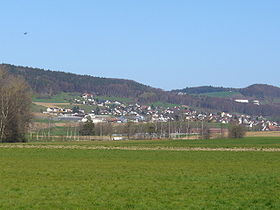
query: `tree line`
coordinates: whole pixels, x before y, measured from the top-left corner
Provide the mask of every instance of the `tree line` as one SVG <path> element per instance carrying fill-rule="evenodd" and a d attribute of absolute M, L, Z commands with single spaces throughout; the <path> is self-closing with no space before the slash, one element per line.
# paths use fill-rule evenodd
<path fill-rule="evenodd" d="M 206 123 L 202 121 L 191 122 L 187 121 L 179 121 L 159 122 L 139 123 L 135 123 L 131 122 L 118 124 L 116 123 L 98 123 L 94 124 L 90 119 L 88 122 L 80 124 L 79 131 L 80 136 L 108 136 L 112 139 L 113 134 L 114 135 L 124 136 L 128 139 L 155 139 L 182 138 L 194 136 L 204 139 L 208 139 L 212 137 L 224 137 L 228 136 L 231 138 L 240 138 L 244 136 L 246 131 L 245 127 L 235 124 L 230 125 L 229 128 L 225 128 L 221 123 L 220 128 L 212 128 Z"/>

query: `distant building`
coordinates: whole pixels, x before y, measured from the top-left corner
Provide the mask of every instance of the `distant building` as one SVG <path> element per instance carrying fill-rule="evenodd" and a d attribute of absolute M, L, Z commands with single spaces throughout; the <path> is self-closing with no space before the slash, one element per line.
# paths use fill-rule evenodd
<path fill-rule="evenodd" d="M 253 100 L 252 103 L 256 105 L 260 105 L 260 101 L 258 100 Z"/>
<path fill-rule="evenodd" d="M 235 99 L 235 102 L 240 103 L 249 103 L 249 100 L 245 99 Z"/>
<path fill-rule="evenodd" d="M 84 93 L 82 96 L 82 98 L 86 99 L 93 98 L 93 94 L 88 93 Z"/>

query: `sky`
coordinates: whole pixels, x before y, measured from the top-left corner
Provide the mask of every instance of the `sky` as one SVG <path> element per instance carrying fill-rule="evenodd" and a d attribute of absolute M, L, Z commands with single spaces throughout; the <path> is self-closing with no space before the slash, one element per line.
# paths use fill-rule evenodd
<path fill-rule="evenodd" d="M 167 90 L 206 85 L 232 87 L 245 87 L 252 84 L 261 83 L 279 86 L 280 70 L 280 0 L 177 0 L 81 0 L 0 0 L 0 63 L 4 63 L 77 73 L 101 77 L 120 78 L 131 79 L 155 87 Z"/>

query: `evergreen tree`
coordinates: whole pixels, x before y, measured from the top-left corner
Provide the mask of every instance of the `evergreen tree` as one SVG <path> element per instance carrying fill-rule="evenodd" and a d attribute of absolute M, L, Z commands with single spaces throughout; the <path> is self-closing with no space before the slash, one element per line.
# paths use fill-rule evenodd
<path fill-rule="evenodd" d="M 95 127 L 93 122 L 91 121 L 93 120 L 88 119 L 88 121 L 84 123 L 80 126 L 79 133 L 80 135 L 85 136 L 91 136 L 95 135 Z"/>

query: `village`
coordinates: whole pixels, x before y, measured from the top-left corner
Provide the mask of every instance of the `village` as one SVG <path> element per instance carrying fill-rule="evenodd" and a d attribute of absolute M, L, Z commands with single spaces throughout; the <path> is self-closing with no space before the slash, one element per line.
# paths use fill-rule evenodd
<path fill-rule="evenodd" d="M 184 121 L 195 122 L 199 121 L 207 123 L 226 125 L 233 123 L 237 123 L 246 126 L 249 130 L 264 131 L 279 131 L 280 127 L 279 123 L 265 118 L 261 116 L 252 116 L 241 114 L 237 114 L 221 112 L 200 112 L 188 106 L 184 105 L 163 106 L 157 105 L 141 105 L 137 103 L 126 103 L 115 100 L 105 100 L 97 99 L 93 94 L 85 93 L 80 96 L 82 97 L 75 98 L 72 102 L 74 108 L 48 107 L 43 113 L 48 116 L 52 116 L 52 119 L 61 120 L 65 120 L 83 122 L 91 121 L 94 123 L 103 123 L 107 122 L 114 123 L 123 123 L 132 122 L 136 123 L 145 122 L 165 122 Z M 88 112 L 79 108 L 79 105 L 86 105 L 92 107 L 92 111 Z"/>

